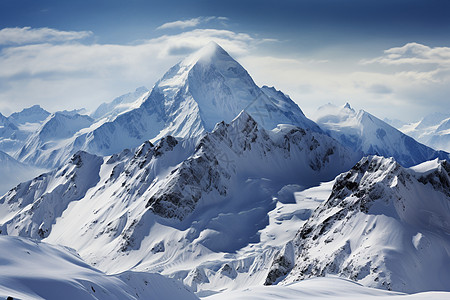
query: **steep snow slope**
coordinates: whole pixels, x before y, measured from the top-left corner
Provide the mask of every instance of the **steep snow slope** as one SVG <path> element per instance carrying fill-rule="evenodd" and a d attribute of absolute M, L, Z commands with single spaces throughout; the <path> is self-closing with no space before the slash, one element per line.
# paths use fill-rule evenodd
<path fill-rule="evenodd" d="M 80 152 L 64 167 L 23 184 L 0 199 L 0 222 L 3 234 L 46 238 L 47 242 L 60 243 L 75 248 L 84 259 L 109 272 L 117 272 L 132 269 L 160 272 L 182 280 L 194 289 L 201 290 L 209 275 L 213 284 L 204 287 L 215 291 L 225 284 L 231 285 L 234 275 L 244 278 L 259 271 L 258 283 L 263 283 L 267 264 L 279 245 L 274 243 L 270 251 L 249 257 L 252 249 L 247 249 L 244 257 L 235 257 L 231 267 L 222 261 L 232 259 L 229 255 L 262 239 L 269 245 L 275 229 L 260 232 L 273 220 L 285 221 L 278 213 L 295 200 L 288 198 L 288 191 L 298 191 L 334 177 L 354 164 L 353 155 L 325 134 L 286 125 L 267 131 L 256 123 L 246 112 L 242 113 L 228 125 L 221 121 L 211 133 L 206 133 L 196 146 L 190 139 L 177 139 L 170 136 L 163 138 L 154 146 L 148 141 L 132 152 L 127 150 L 119 154 L 103 158 Z M 311 211 L 308 206 L 283 212 L 287 220 L 298 218 L 305 220 Z M 210 260 L 206 274 L 203 267 L 196 267 Z M 238 286 L 246 283 L 245 279 L 234 284 Z M 283 238 L 292 238 L 293 231 Z"/>
<path fill-rule="evenodd" d="M 329 199 L 318 207 L 298 233 L 293 242 L 293 248 L 295 252 L 295 265 L 287 263 L 291 256 L 281 255 L 275 258 L 267 284 L 283 278 L 284 274 L 288 273 L 285 283 L 311 277 L 333 274 L 349 278 L 366 286 L 409 292 L 436 290 L 449 291 L 450 267 L 450 175 L 450 167 L 447 161 L 432 160 L 406 170 L 392 159 L 374 156 L 364 158 L 349 171 L 338 176 Z"/>
<path fill-rule="evenodd" d="M 267 88 L 259 89 L 245 69 L 217 44 L 211 43 L 170 69 L 155 85 L 149 94 L 145 94 L 129 107 L 130 109 L 119 114 L 114 110 L 89 128 L 80 131 L 73 137 L 60 144 L 51 154 L 41 152 L 35 157 L 33 148 L 25 147 L 22 156 L 33 155 L 35 161 L 47 166 L 59 166 L 65 159 L 53 159 L 53 157 L 63 157 L 67 159 L 78 150 L 83 150 L 93 154 L 110 155 L 121 151 L 125 148 L 133 148 L 148 140 L 154 142 L 167 135 L 178 137 L 199 139 L 204 132 L 213 130 L 215 124 L 221 121 L 229 122 L 243 110 L 249 112 L 265 129 L 273 129 L 279 124 L 290 124 L 320 132 L 320 128 L 313 122 L 306 118 L 298 106 L 288 97 L 277 91 Z"/>
<path fill-rule="evenodd" d="M 56 246 L 24 238 L 5 236 L 0 236 L 0 260 L 1 264 L 0 285 L 0 298 L 5 299 L 38 299 L 54 300 L 65 299 L 103 299 L 107 300 L 116 299 L 151 299 L 158 300 L 199 299 L 184 287 L 180 283 L 157 274 L 126 272 L 112 276 L 106 275 L 85 263 L 74 250 L 60 246 Z"/>
<path fill-rule="evenodd" d="M 40 169 L 22 164 L 4 152 L 0 151 L 0 195 L 2 195 L 10 189 L 14 187 L 20 183 L 31 179 L 40 174 L 46 171 L 45 169 Z"/>
<path fill-rule="evenodd" d="M 361 153 L 361 156 L 366 155 L 380 155 L 386 157 L 393 157 L 403 166 L 408 167 L 434 158 L 449 159 L 449 153 L 441 151 L 436 151 L 418 142 L 372 115 L 362 110 L 356 112 L 348 103 L 343 107 L 337 107 L 331 104 L 320 107 L 315 118 L 316 122 L 334 138 L 355 151 Z"/>
<path fill-rule="evenodd" d="M 139 107 L 144 97 L 148 95 L 149 90 L 144 87 L 139 87 L 133 92 L 128 93 L 123 95 L 116 98 L 112 101 L 108 103 L 102 103 L 95 111 L 90 114 L 91 117 L 97 120 L 104 118 L 106 118 L 109 120 L 113 120 L 117 115 L 135 108 Z"/>
<path fill-rule="evenodd" d="M 2 211 L 0 231 L 4 234 L 25 236 L 33 238 L 43 238 L 47 236 L 56 220 L 68 206 L 71 201 L 75 201 L 81 199 L 89 188 L 93 187 L 99 180 L 99 173 L 100 167 L 103 162 L 102 158 L 84 152 L 80 152 L 74 155 L 70 163 L 59 169 L 41 175 L 30 181 L 22 183 L 7 193 L 0 201 L 3 207 Z"/>

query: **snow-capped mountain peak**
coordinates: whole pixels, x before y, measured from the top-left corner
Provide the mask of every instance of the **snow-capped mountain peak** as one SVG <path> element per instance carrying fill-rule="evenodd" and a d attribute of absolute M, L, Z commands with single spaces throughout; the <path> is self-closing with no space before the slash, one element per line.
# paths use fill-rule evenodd
<path fill-rule="evenodd" d="M 127 110 L 116 111 L 115 99 L 111 105 L 104 106 L 94 115 L 98 117 L 95 124 L 79 131 L 64 142 L 59 142 L 51 150 L 39 149 L 38 157 L 34 157 L 34 161 L 49 167 L 57 166 L 78 150 L 84 150 L 95 154 L 110 155 L 121 151 L 125 148 L 133 148 L 148 140 L 155 142 L 167 135 L 184 138 L 191 138 L 198 141 L 205 132 L 211 132 L 217 123 L 223 121 L 230 123 L 243 109 L 249 114 L 264 128 L 270 130 L 281 124 L 289 124 L 322 133 L 319 127 L 305 116 L 298 106 L 290 98 L 279 91 L 258 87 L 245 69 L 216 43 L 210 43 L 173 67 L 156 83 L 151 92 L 141 94 L 142 90 L 130 95 L 140 94 L 139 99 L 127 106 Z M 29 157 L 29 151 L 34 148 L 26 144 L 21 151 L 21 157 Z"/>
<path fill-rule="evenodd" d="M 228 61 L 233 60 L 231 57 L 220 45 L 213 41 L 211 41 L 200 49 L 183 60 L 181 63 L 182 66 L 188 66 L 192 68 L 195 64 L 199 63 L 204 64 L 209 64 L 214 62 L 223 61 Z"/>
<path fill-rule="evenodd" d="M 329 134 L 343 144 L 364 155 L 380 155 L 386 157 L 393 157 L 402 165 L 408 167 L 438 157 L 442 159 L 449 159 L 449 154 L 442 151 L 436 151 L 418 142 L 371 114 L 363 110 L 356 111 L 347 103 L 340 107 L 330 104 L 323 106 L 319 108 L 315 117 L 317 123 Z"/>

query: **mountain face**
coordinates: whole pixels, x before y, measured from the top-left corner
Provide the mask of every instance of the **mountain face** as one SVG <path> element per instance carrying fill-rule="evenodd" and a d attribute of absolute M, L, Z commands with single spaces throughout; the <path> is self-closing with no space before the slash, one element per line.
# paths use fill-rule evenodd
<path fill-rule="evenodd" d="M 182 139 L 169 136 L 162 138 L 156 145 L 146 142 L 133 151 L 127 150 L 111 156 L 101 157 L 81 152 L 73 156 L 72 160 L 61 168 L 21 184 L 0 199 L 0 227 L 2 234 L 15 235 L 43 239 L 48 242 L 66 245 L 77 250 L 83 258 L 108 272 L 118 272 L 131 269 L 163 272 L 196 287 L 204 283 L 211 274 L 196 266 L 215 258 L 220 265 L 214 272 L 221 270 L 217 276 L 244 277 L 256 270 L 248 268 L 253 264 L 262 271 L 274 251 L 241 260 L 250 266 L 240 268 L 230 263 L 226 266 L 219 257 L 228 255 L 259 241 L 260 233 L 269 223 L 269 213 L 277 207 L 278 198 L 283 202 L 292 202 L 282 195 L 288 190 L 300 190 L 330 179 L 355 163 L 354 155 L 325 134 L 289 125 L 282 125 L 270 131 L 263 128 L 247 112 L 243 112 L 229 124 L 221 121 L 211 133 L 206 133 L 196 145 L 191 139 Z"/>
<path fill-rule="evenodd" d="M 291 245 L 293 254 L 281 253 L 275 260 L 265 284 L 270 284 L 286 277 L 284 283 L 317 276 L 337 275 L 348 278 L 367 286 L 406 292 L 415 292 L 427 290 L 449 290 L 450 262 L 448 258 L 450 253 L 450 167 L 447 161 L 434 160 L 406 169 L 391 159 L 374 156 L 364 158 L 349 171 L 338 176 L 329 199 L 318 207 L 297 234 Z"/>
<path fill-rule="evenodd" d="M 445 159 L 449 159 L 449 153 L 442 151 L 436 151 L 424 145 L 417 142 L 412 138 L 408 136 L 374 116 L 362 110 L 356 112 L 348 103 L 343 107 L 339 107 L 329 104 L 319 108 L 316 117 L 316 122 L 331 136 L 346 146 L 361 154 L 361 156 L 368 155 L 378 155 L 386 157 L 394 157 L 397 162 L 406 167 L 412 166 L 436 158 Z"/>
<path fill-rule="evenodd" d="M 298 106 L 288 97 L 272 88 L 259 88 L 244 68 L 217 44 L 211 43 L 173 67 L 159 80 L 148 94 L 143 94 L 132 106 L 125 103 L 143 91 L 139 89 L 131 95 L 125 95 L 115 100 L 109 106 L 101 105 L 93 115 L 98 121 L 88 129 L 82 130 L 56 148 L 51 155 L 42 153 L 42 157 L 34 157 L 34 160 L 48 167 L 59 166 L 64 159 L 53 160 L 53 157 L 63 157 L 67 159 L 77 151 L 81 150 L 100 155 L 110 155 L 121 151 L 125 148 L 136 147 L 146 140 L 156 141 L 169 134 L 175 137 L 199 139 L 203 133 L 212 131 L 216 123 L 223 121 L 230 122 L 243 110 L 251 114 L 260 125 L 269 130 L 274 128 L 279 124 L 289 124 L 319 132 L 322 130 L 313 122 L 306 118 Z M 23 147 L 21 157 L 30 156 L 33 148 L 28 145 Z"/>
<path fill-rule="evenodd" d="M 175 280 L 166 278 L 158 274 L 128 272 L 112 275 L 107 275 L 85 263 L 74 250 L 61 246 L 56 246 L 30 239 L 7 236 L 0 236 L 0 256 L 2 260 L 2 279 L 0 283 L 0 296 L 4 299 L 25 299 L 34 300 L 45 299 L 49 300 L 66 299 L 70 300 L 87 299 L 97 300 L 102 299 L 106 300 L 115 299 L 187 299 L 191 300 L 200 299 Z"/>

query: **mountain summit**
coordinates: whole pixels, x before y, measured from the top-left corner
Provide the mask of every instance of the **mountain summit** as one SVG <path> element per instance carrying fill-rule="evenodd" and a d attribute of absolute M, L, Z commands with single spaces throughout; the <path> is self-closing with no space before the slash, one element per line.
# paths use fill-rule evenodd
<path fill-rule="evenodd" d="M 142 99 L 137 102 L 139 106 L 122 112 L 108 114 L 107 110 L 102 114 L 113 116 L 109 118 L 103 118 L 88 128 L 82 129 L 64 142 L 59 142 L 52 148 L 47 144 L 44 149 L 24 145 L 25 150 L 39 153 L 39 157 L 33 157 L 33 161 L 44 167 L 57 167 L 79 150 L 101 155 L 111 155 L 124 149 L 136 147 L 146 140 L 157 141 L 168 134 L 177 137 L 198 139 L 205 132 L 212 132 L 216 123 L 223 121 L 230 122 L 243 110 L 250 114 L 264 128 L 270 130 L 281 124 L 289 124 L 319 132 L 320 128 L 305 116 L 301 110 L 289 97 L 273 88 L 259 88 L 245 69 L 216 43 L 211 42 L 168 70 L 148 94 L 144 94 Z M 28 153 L 22 153 L 24 158 Z"/>
<path fill-rule="evenodd" d="M 216 42 L 211 42 L 182 61 L 169 70 L 153 88 L 165 97 L 164 98 L 172 104 L 168 108 L 166 115 L 176 114 L 181 117 L 185 112 L 185 103 L 189 103 L 189 113 L 195 112 L 201 124 L 200 128 L 210 132 L 219 121 L 231 122 L 242 110 L 246 110 L 256 121 L 267 129 L 272 129 L 281 123 L 291 124 L 304 128 L 319 130 L 315 124 L 306 118 L 298 106 L 289 98 L 285 96 L 277 99 L 269 96 L 260 88 L 256 84 L 246 70 L 222 48 Z M 181 131 L 179 127 L 174 131 Z"/>

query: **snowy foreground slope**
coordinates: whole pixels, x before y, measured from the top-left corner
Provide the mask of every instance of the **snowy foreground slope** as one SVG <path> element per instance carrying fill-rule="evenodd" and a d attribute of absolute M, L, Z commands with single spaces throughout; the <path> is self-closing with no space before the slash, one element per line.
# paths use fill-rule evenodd
<path fill-rule="evenodd" d="M 361 110 L 357 112 L 347 103 L 344 107 L 338 107 L 330 104 L 320 107 L 316 113 L 315 120 L 328 134 L 346 146 L 351 148 L 353 151 L 361 153 L 361 157 L 368 155 L 378 155 L 386 157 L 394 157 L 396 161 L 403 166 L 408 167 L 430 160 L 437 158 L 449 160 L 450 156 L 449 152 L 437 151 L 418 142 L 388 124 L 365 111 Z"/>
<path fill-rule="evenodd" d="M 266 237 L 260 233 L 270 224 L 272 211 L 280 209 L 282 203 L 295 203 L 292 193 L 331 179 L 354 164 L 353 154 L 326 135 L 288 125 L 280 126 L 270 132 L 262 128 L 246 112 L 242 113 L 229 124 L 220 122 L 211 133 L 206 133 L 196 146 L 189 140 L 177 139 L 170 136 L 163 138 L 156 145 L 146 142 L 132 152 L 128 150 L 113 156 L 101 157 L 79 151 L 69 163 L 58 169 L 21 184 L 0 199 L 0 227 L 2 234 L 25 236 L 74 247 L 85 260 L 109 272 L 120 272 L 130 269 L 155 271 L 181 279 L 195 290 L 201 287 L 217 290 L 224 284 L 244 285 L 244 281 L 233 281 L 237 276 L 251 278 L 250 274 L 259 272 L 258 283 L 262 284 L 266 275 L 265 270 L 279 244 L 271 244 L 267 253 L 247 251 L 243 258 L 235 257 L 238 262 L 226 264 L 223 259 L 251 244 L 255 244 Z M 311 210 L 292 212 L 289 219 L 296 216 L 306 219 Z M 218 280 L 211 285 L 205 284 L 213 281 L 215 275 Z M 212 278 L 202 277 L 205 271 Z M 208 265 L 200 266 L 208 260 Z"/>
<path fill-rule="evenodd" d="M 406 292 L 415 292 L 433 290 L 450 291 L 450 167 L 447 161 L 432 160 L 406 170 L 392 159 L 374 156 L 364 158 L 349 171 L 337 177 L 331 194 L 328 200 L 319 206 L 298 233 L 292 243 L 288 244 L 293 250 L 282 253 L 275 259 L 266 283 L 271 283 L 280 280 L 287 282 L 318 276 L 337 275 L 349 278 L 366 286 Z"/>
<path fill-rule="evenodd" d="M 36 299 L 54 300 L 65 299 L 69 300 L 92 299 L 116 300 L 129 299 L 150 299 L 154 300 L 199 299 L 180 283 L 175 280 L 166 278 L 158 274 L 131 272 L 126 272 L 114 275 L 107 275 L 85 263 L 73 250 L 60 246 L 56 246 L 24 238 L 5 236 L 0 236 L 0 299 L 6 299 L 10 297 L 17 299 L 32 300 Z"/>
<path fill-rule="evenodd" d="M 236 300 L 306 300 L 335 299 L 343 300 L 347 299 L 394 300 L 447 300 L 450 296 L 450 292 L 426 292 L 414 294 L 406 294 L 365 287 L 346 279 L 335 277 L 328 277 L 326 278 L 313 278 L 286 285 L 268 286 L 257 286 L 235 291 L 220 293 L 210 296 L 201 298 L 204 300 L 227 300 L 231 299 Z"/>
<path fill-rule="evenodd" d="M 320 132 L 320 128 L 305 116 L 299 107 L 288 97 L 275 89 L 266 87 L 259 88 L 245 69 L 217 44 L 212 42 L 174 66 L 158 81 L 150 92 L 139 89 L 135 92 L 121 97 L 108 104 L 101 105 L 92 115 L 97 118 L 95 124 L 87 125 L 72 136 L 56 143 L 37 143 L 31 140 L 22 148 L 20 159 L 50 168 L 59 166 L 78 150 L 100 155 L 110 155 L 121 151 L 126 148 L 136 147 L 148 139 L 154 142 L 167 135 L 178 137 L 199 139 L 204 132 L 211 132 L 214 128 L 215 124 L 222 121 L 229 122 L 243 110 L 251 114 L 260 125 L 269 130 L 274 128 L 279 124 L 290 124 Z M 140 96 L 134 103 L 128 104 L 135 96 Z"/>

